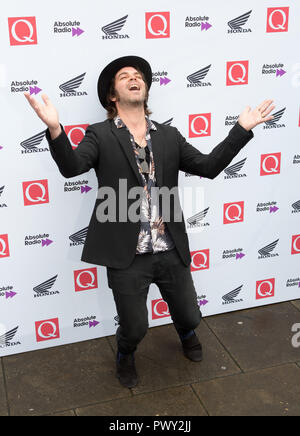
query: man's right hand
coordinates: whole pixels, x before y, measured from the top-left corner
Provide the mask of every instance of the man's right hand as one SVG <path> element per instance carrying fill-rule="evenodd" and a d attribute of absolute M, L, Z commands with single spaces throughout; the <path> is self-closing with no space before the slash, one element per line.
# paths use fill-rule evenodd
<path fill-rule="evenodd" d="M 36 113 L 41 120 L 48 126 L 50 133 L 52 139 L 54 139 L 60 135 L 61 131 L 61 127 L 59 121 L 58 113 L 56 109 L 50 101 L 50 100 L 46 94 L 42 94 L 42 97 L 44 104 L 40 103 L 32 96 L 31 96 L 29 92 L 25 92 L 24 94 L 29 103 Z"/>

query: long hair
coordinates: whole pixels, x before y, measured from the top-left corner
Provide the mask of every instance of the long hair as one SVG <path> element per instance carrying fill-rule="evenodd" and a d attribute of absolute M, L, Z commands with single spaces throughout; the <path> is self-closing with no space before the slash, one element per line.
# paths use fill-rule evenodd
<path fill-rule="evenodd" d="M 106 106 L 107 114 L 107 118 L 111 120 L 115 118 L 118 114 L 116 106 L 114 101 L 111 100 L 111 97 L 115 97 L 116 96 L 115 87 L 115 77 L 113 77 L 111 81 L 110 88 L 108 93 L 106 97 L 107 103 L 107 108 Z M 150 116 L 152 112 L 149 110 L 148 105 L 149 90 L 148 87 L 144 74 L 137 68 L 135 69 L 140 73 L 145 84 L 146 92 L 146 94 L 144 104 L 145 115 Z"/>

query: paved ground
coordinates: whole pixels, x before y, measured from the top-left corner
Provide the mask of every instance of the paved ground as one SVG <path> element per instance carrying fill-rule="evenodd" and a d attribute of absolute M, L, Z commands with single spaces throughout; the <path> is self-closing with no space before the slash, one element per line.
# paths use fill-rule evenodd
<path fill-rule="evenodd" d="M 182 355 L 180 344 L 172 325 L 157 327 L 149 330 L 136 355 L 136 363 L 140 378 L 140 384 L 134 389 L 123 388 L 115 377 L 115 339 L 110 337 L 1 358 L 0 375 L 0 416 L 12 415 L 121 416 L 147 416 L 266 415 L 271 416 L 300 415 L 300 348 L 294 348 L 291 343 L 293 325 L 300 322 L 300 300 L 205 318 L 198 330 L 198 334 L 203 344 L 205 356 L 202 363 L 192 363 Z"/>

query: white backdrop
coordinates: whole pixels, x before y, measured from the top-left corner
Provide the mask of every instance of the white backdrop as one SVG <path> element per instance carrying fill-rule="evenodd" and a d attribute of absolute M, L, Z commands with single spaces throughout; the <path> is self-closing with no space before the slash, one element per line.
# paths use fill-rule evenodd
<path fill-rule="evenodd" d="M 271 125 L 261 125 L 254 130 L 255 137 L 240 153 L 226 170 L 213 181 L 180 173 L 180 187 L 185 194 L 183 205 L 193 258 L 193 276 L 200 306 L 204 316 L 299 298 L 300 214 L 299 172 L 300 168 L 299 115 L 300 60 L 298 51 L 300 4 L 288 0 L 216 1 L 209 2 L 153 0 L 149 6 L 135 0 L 130 2 L 60 1 L 20 1 L 3 3 L 0 21 L 0 82 L 1 104 L 0 157 L 0 356 L 59 345 L 114 334 L 118 324 L 112 295 L 107 285 L 105 267 L 86 264 L 80 261 L 85 233 L 97 193 L 95 171 L 67 180 L 62 177 L 50 155 L 44 133 L 45 127 L 32 111 L 22 93 L 27 89 L 39 96 L 46 92 L 59 111 L 61 121 L 76 147 L 87 125 L 104 120 L 105 114 L 98 101 L 96 87 L 99 74 L 103 67 L 114 58 L 130 54 L 142 56 L 150 62 L 154 73 L 149 105 L 157 122 L 170 122 L 195 146 L 206 154 L 226 136 L 237 116 L 246 105 L 255 106 L 267 97 L 275 100 L 277 116 Z M 158 289 L 153 284 L 148 297 L 149 325 L 155 326 L 171 322 L 166 304 L 162 302 Z"/>

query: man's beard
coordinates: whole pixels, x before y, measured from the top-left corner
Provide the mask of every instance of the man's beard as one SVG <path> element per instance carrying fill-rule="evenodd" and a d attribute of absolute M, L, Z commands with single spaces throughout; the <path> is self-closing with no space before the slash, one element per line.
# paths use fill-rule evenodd
<path fill-rule="evenodd" d="M 125 106 L 133 108 L 144 107 L 145 103 L 148 99 L 148 95 L 145 95 L 141 97 L 133 98 L 132 99 L 128 98 L 129 99 L 123 98 L 121 99 L 119 94 L 116 90 L 115 93 L 116 100 L 121 106 Z"/>

